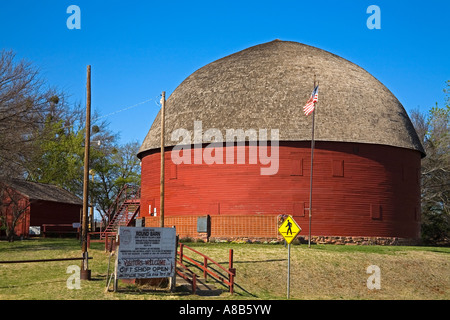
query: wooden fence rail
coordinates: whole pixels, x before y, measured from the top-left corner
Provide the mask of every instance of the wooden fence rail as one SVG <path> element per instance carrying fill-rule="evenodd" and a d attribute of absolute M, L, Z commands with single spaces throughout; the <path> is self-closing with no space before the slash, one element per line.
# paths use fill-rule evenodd
<path fill-rule="evenodd" d="M 236 269 L 233 266 L 233 249 L 229 249 L 229 266 L 230 267 L 226 268 L 209 257 L 194 249 L 180 242 L 178 254 L 178 259 L 177 263 L 182 266 L 186 269 L 190 269 L 182 262 L 185 260 L 189 261 L 190 263 L 194 265 L 198 268 L 203 271 L 203 276 L 206 280 L 209 275 L 221 282 L 225 284 L 229 287 L 229 291 L 232 295 L 234 292 L 234 281 L 236 273 Z M 186 255 L 185 250 L 186 249 L 203 257 L 203 264 L 194 259 Z M 223 277 L 223 276 L 210 267 L 211 264 L 215 266 L 224 271 L 227 277 Z M 194 276 L 192 281 L 196 281 L 196 276 Z"/>
<path fill-rule="evenodd" d="M 79 258 L 64 258 L 46 259 L 27 260 L 16 260 L 4 261 L 0 261 L 0 264 L 4 264 L 23 263 L 27 263 L 44 262 L 63 261 L 69 261 L 80 260 L 84 260 L 83 256 Z M 92 257 L 87 258 L 90 259 L 92 259 Z"/>

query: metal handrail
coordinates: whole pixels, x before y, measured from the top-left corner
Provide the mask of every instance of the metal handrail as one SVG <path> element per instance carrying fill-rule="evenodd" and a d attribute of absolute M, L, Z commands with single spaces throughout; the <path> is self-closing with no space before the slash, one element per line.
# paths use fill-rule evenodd
<path fill-rule="evenodd" d="M 120 191 L 112 205 L 109 208 L 107 214 L 108 222 L 101 231 L 105 231 L 110 225 L 114 223 L 117 215 L 120 211 L 120 209 L 124 203 L 128 200 L 132 200 L 137 202 L 140 197 L 140 187 L 131 185 L 125 184 Z M 137 212 L 135 211 L 134 218 Z"/>
<path fill-rule="evenodd" d="M 113 217 L 110 216 L 121 206 L 118 204 L 122 203 L 128 199 L 128 198 L 133 199 L 139 199 L 140 197 L 140 187 L 131 185 L 125 184 L 120 191 L 112 205 L 109 208 L 107 213 L 108 219 L 110 222 Z M 129 191 L 129 189 L 132 189 L 131 195 Z"/>

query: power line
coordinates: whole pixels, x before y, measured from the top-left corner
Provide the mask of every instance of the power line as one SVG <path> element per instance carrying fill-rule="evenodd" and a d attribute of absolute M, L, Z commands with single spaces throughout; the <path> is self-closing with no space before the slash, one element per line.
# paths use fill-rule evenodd
<path fill-rule="evenodd" d="M 105 118 L 119 113 L 125 111 L 129 110 L 149 102 L 154 101 L 157 106 L 160 107 L 160 103 L 159 99 L 161 95 L 159 95 L 154 98 L 151 98 L 146 100 L 124 108 L 117 110 L 106 115 L 100 116 L 91 120 L 93 122 L 97 120 Z M 68 125 L 62 126 L 61 129 L 65 129 L 73 127 L 77 124 L 74 123 L 70 125 Z M 32 140 L 33 139 L 28 139 L 28 140 L 10 143 L 12 144 L 31 142 Z M 45 141 L 51 141 L 46 139 L 45 139 Z"/>
<path fill-rule="evenodd" d="M 106 118 L 113 115 L 117 114 L 121 112 L 129 110 L 141 105 L 142 105 L 151 101 L 154 100 L 156 101 L 155 97 L 150 99 L 146 100 L 135 104 L 110 113 L 105 115 L 94 118 L 91 120 L 92 122 L 96 121 L 100 119 Z M 62 127 L 62 129 L 70 128 L 76 125 L 74 124 L 70 125 L 67 125 Z"/>
<path fill-rule="evenodd" d="M 149 102 L 155 99 L 152 98 L 138 103 L 113 112 L 102 116 L 100 116 L 92 120 L 94 121 L 111 116 L 121 112 L 129 110 L 141 105 Z"/>

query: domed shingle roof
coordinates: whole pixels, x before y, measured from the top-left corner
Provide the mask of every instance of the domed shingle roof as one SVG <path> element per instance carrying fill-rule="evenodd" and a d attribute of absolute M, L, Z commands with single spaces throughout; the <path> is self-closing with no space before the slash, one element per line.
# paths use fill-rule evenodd
<path fill-rule="evenodd" d="M 295 42 L 275 40 L 261 45 L 257 45 L 215 61 L 201 68 L 192 74 L 181 83 L 166 101 L 166 146 L 175 146 L 179 141 L 171 141 L 171 135 L 174 130 L 182 128 L 190 131 L 193 137 L 194 121 L 202 121 L 203 132 L 211 128 L 218 128 L 226 140 L 225 129 L 279 129 L 279 141 L 311 141 L 311 116 L 307 117 L 303 114 L 303 107 L 312 92 L 314 74 L 320 83 L 319 100 L 316 111 L 315 140 L 322 141 L 353 142 L 388 145 L 416 150 L 424 154 L 423 148 L 406 111 L 398 100 L 384 85 L 362 68 L 336 55 L 317 48 Z M 160 147 L 160 112 L 149 131 L 139 151 L 138 157 L 142 157 L 143 152 Z"/>

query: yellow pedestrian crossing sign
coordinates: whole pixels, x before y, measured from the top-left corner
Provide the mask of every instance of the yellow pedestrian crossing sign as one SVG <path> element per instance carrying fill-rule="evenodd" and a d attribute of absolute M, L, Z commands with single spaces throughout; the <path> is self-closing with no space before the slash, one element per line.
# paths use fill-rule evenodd
<path fill-rule="evenodd" d="M 301 230 L 301 229 L 297 224 L 294 219 L 290 216 L 288 216 L 283 222 L 279 228 L 278 230 L 280 234 L 281 234 L 288 244 L 290 244 L 295 238 Z"/>

